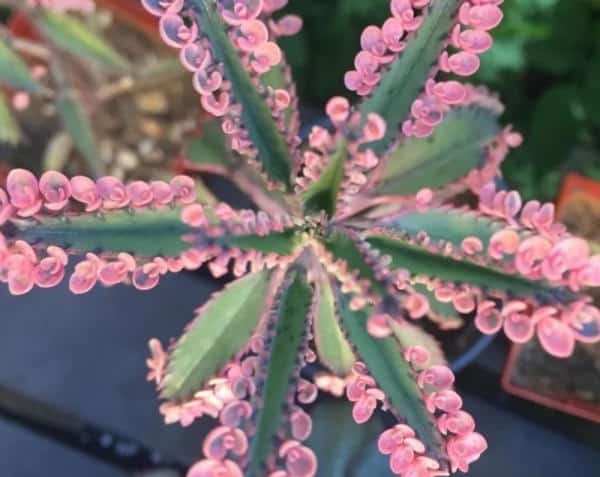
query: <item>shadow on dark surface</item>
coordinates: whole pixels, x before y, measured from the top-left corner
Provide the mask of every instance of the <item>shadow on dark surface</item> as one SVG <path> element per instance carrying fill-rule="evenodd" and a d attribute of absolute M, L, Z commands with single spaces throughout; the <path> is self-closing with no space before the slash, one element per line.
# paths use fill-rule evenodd
<path fill-rule="evenodd" d="M 26 393 L 100 425 L 140 440 L 154 449 L 185 461 L 192 460 L 199 455 L 204 427 L 201 423 L 186 429 L 162 424 L 153 387 L 145 381 L 148 338 L 156 336 L 164 341 L 179 335 L 184 325 L 192 319 L 194 309 L 201 304 L 217 286 L 197 275 L 182 274 L 165 278 L 151 293 L 142 293 L 127 287 L 108 289 L 97 288 L 88 295 L 73 298 L 64 287 L 50 291 L 36 290 L 24 297 L 10 297 L 3 286 L 0 290 L 0 318 L 2 322 L 0 345 L 0 383 Z M 542 477 L 582 474 L 592 475 L 600 469 L 600 452 L 541 425 L 486 402 L 468 392 L 465 397 L 466 407 L 476 418 L 479 427 L 490 443 L 490 448 L 469 474 L 476 477 Z M 39 437 L 5 420 L 0 419 L 0 456 L 2 460 L 2 475 L 8 477 L 39 477 L 49 475 L 100 477 L 124 475 L 115 469 Z M 470 382 L 464 387 L 470 391 L 477 388 L 478 383 Z M 474 380 L 471 374 L 466 373 L 463 378 Z"/>
<path fill-rule="evenodd" d="M 176 426 L 164 426 L 157 407 L 158 403 L 153 386 L 145 381 L 148 338 L 156 336 L 165 341 L 180 334 L 182 328 L 193 318 L 193 310 L 206 299 L 217 286 L 190 274 L 181 274 L 176 277 L 166 277 L 152 293 L 141 293 L 129 287 L 107 289 L 97 288 L 87 295 L 75 298 L 63 287 L 52 291 L 36 290 L 24 297 L 10 297 L 3 286 L 0 292 L 2 335 L 0 342 L 0 384 L 11 387 L 110 429 L 140 440 L 157 450 L 187 461 L 199 456 L 203 433 L 201 424 L 184 430 Z M 0 418 L 0 452 L 3 476 L 14 477 L 53 475 L 104 477 L 119 475 L 113 468 L 100 464 L 25 431 Z"/>

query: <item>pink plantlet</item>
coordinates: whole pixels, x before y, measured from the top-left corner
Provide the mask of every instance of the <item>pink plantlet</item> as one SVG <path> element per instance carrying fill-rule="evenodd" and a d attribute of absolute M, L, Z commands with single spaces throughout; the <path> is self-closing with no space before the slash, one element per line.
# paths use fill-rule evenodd
<path fill-rule="evenodd" d="M 101 177 L 96 184 L 97 193 L 102 201 L 102 207 L 107 210 L 121 209 L 129 205 L 130 199 L 124 184 L 119 180 L 113 177 Z"/>
<path fill-rule="evenodd" d="M 198 34 L 197 27 L 194 23 L 192 27 L 188 27 L 184 22 L 180 15 L 173 13 L 166 13 L 160 17 L 160 34 L 162 39 L 170 46 L 174 48 L 181 48 L 185 45 L 195 40 Z"/>
<path fill-rule="evenodd" d="M 5 224 L 14 214 L 14 209 L 10 201 L 7 193 L 2 189 L 0 189 L 0 226 Z"/>
<path fill-rule="evenodd" d="M 22 217 L 29 217 L 36 214 L 41 208 L 43 203 L 40 197 L 38 182 L 31 172 L 23 169 L 14 169 L 8 174 L 6 185 L 7 192 L 10 197 L 11 204 L 17 209 L 17 214 Z"/>
<path fill-rule="evenodd" d="M 463 472 L 467 472 L 471 463 L 475 462 L 488 447 L 485 438 L 476 432 L 474 432 L 460 436 L 456 436 L 449 440 L 446 448 L 450 458 L 452 471 L 456 472 L 457 469 Z"/>
<path fill-rule="evenodd" d="M 71 196 L 71 185 L 68 179 L 61 173 L 53 171 L 48 171 L 41 176 L 39 183 L 40 192 L 44 199 L 45 205 L 46 208 L 53 211 L 58 211 L 63 209 L 68 203 Z"/>
<path fill-rule="evenodd" d="M 310 435 L 312 431 L 312 421 L 311 417 L 307 413 L 300 409 L 298 409 L 292 413 L 290 418 L 291 430 L 291 434 L 293 438 L 299 441 L 303 441 L 307 439 Z"/>
<path fill-rule="evenodd" d="M 287 477 L 313 477 L 316 475 L 317 467 L 317 460 L 313 451 L 297 442 L 291 440 L 284 443 L 279 450 L 279 456 L 285 460 L 285 471 L 284 475 Z"/>
<path fill-rule="evenodd" d="M 151 187 L 148 183 L 141 181 L 135 181 L 126 185 L 127 194 L 130 199 L 130 203 L 132 207 L 136 208 L 140 208 L 145 207 L 152 203 L 154 199 L 153 191 Z"/>
<path fill-rule="evenodd" d="M 206 459 L 198 462 L 194 466 L 190 468 L 187 474 L 187 477 L 243 477 L 243 473 L 238 465 L 232 461 L 228 460 L 221 461 L 217 460 Z"/>
<path fill-rule="evenodd" d="M 34 279 L 34 283 L 41 288 L 50 288 L 61 282 L 65 273 L 65 267 L 68 262 L 67 254 L 61 248 L 54 246 L 49 246 L 47 250 L 48 256 L 40 260 L 40 261 L 36 266 L 33 273 Z"/>
<path fill-rule="evenodd" d="M 418 319 L 422 318 L 428 314 L 429 310 L 429 302 L 425 296 L 417 293 L 408 296 L 403 305 L 409 315 L 411 319 Z"/>
<path fill-rule="evenodd" d="M 504 330 L 509 339 L 517 343 L 524 343 L 530 340 L 534 334 L 534 324 L 528 312 L 529 311 L 526 303 L 519 301 L 514 301 L 506 304 L 502 310 L 502 315 L 504 322 Z"/>
<path fill-rule="evenodd" d="M 87 212 L 92 212 L 98 210 L 102 205 L 102 200 L 98 193 L 95 183 L 89 178 L 81 176 L 76 176 L 71 179 L 71 186 L 73 198 L 85 205 Z"/>
<path fill-rule="evenodd" d="M 184 0 L 140 0 L 144 8 L 154 15 L 159 17 L 163 15 L 168 12 L 177 13 L 181 11 L 184 5 Z"/>
<path fill-rule="evenodd" d="M 369 317 L 367 324 L 367 329 L 370 335 L 377 338 L 384 338 L 392 335 L 393 332 L 390 326 L 390 320 L 393 320 L 389 315 L 385 314 L 377 314 Z"/>
<path fill-rule="evenodd" d="M 147 380 L 158 384 L 163 380 L 168 357 L 160 341 L 156 339 L 151 339 L 149 342 L 149 346 L 151 354 L 151 357 L 146 360 L 146 364 L 149 369 L 147 376 Z"/>
<path fill-rule="evenodd" d="M 303 22 L 301 18 L 295 15 L 286 15 L 276 21 L 271 20 L 269 23 L 269 28 L 274 37 L 282 37 L 293 36 L 297 34 L 302 30 Z"/>
<path fill-rule="evenodd" d="M 95 255 L 89 252 L 86 256 L 86 260 L 80 262 L 75 266 L 75 270 L 69 281 L 69 289 L 75 294 L 82 294 L 92 290 L 98 279 L 98 273 L 100 270 L 103 262 Z"/>
<path fill-rule="evenodd" d="M 493 301 L 486 301 L 478 305 L 475 321 L 476 327 L 484 334 L 488 335 L 497 333 L 502 327 L 503 323 L 503 319 L 498 309 Z"/>
<path fill-rule="evenodd" d="M 430 360 L 430 353 L 424 348 L 420 346 L 411 346 L 404 351 L 404 356 L 407 361 L 413 366 L 417 368 L 424 367 Z"/>
<path fill-rule="evenodd" d="M 29 93 L 24 91 L 19 91 L 12 95 L 12 106 L 15 110 L 20 112 L 28 109 L 31 103 L 31 97 Z"/>
<path fill-rule="evenodd" d="M 134 271 L 136 267 L 136 262 L 134 257 L 126 253 L 120 253 L 115 261 L 107 262 L 103 263 L 98 272 L 98 277 L 101 283 L 106 286 L 112 286 L 127 281 L 130 273 Z"/>
<path fill-rule="evenodd" d="M 204 441 L 203 452 L 209 459 L 222 460 L 230 453 L 240 456 L 246 454 L 248 447 L 248 441 L 246 435 L 239 429 L 222 426 L 213 429 Z"/>

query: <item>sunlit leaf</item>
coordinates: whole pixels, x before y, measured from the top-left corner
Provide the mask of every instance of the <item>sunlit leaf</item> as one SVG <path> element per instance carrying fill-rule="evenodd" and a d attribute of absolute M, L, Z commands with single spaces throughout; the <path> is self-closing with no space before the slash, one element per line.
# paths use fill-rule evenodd
<path fill-rule="evenodd" d="M 272 319 L 276 320 L 274 335 L 268 347 L 268 358 L 260 371 L 264 376 L 264 383 L 259 390 L 259 405 L 254 418 L 256 430 L 252 436 L 248 455 L 249 461 L 245 476 L 250 477 L 262 477 L 266 476 L 265 465 L 268 456 L 274 452 L 273 444 L 283 423 L 291 383 L 298 368 L 298 358 L 306 330 L 305 322 L 311 305 L 312 289 L 301 274 L 293 271 L 290 274 L 291 282 L 282 292 L 280 300 L 273 312 Z"/>
<path fill-rule="evenodd" d="M 376 195 L 408 195 L 416 193 L 425 187 L 435 189 L 453 183 L 466 176 L 468 172 L 480 166 L 486 155 L 485 148 L 500 130 L 495 113 L 482 108 L 468 107 L 453 110 L 447 115 L 442 123 L 436 127 L 431 137 L 424 139 L 409 139 L 398 147 L 387 162 L 375 191 Z"/>
<path fill-rule="evenodd" d="M 213 296 L 202 308 L 195 320 L 173 348 L 166 377 L 162 389 L 162 396 L 168 400 L 184 401 L 190 398 L 247 343 L 257 326 L 264 309 L 264 299 L 269 281 L 269 272 L 263 271 L 240 279 L 230 284 L 222 291 Z"/>
<path fill-rule="evenodd" d="M 321 362 L 332 372 L 341 377 L 345 377 L 349 375 L 355 359 L 351 346 L 347 341 L 340 327 L 338 314 L 334 294 L 330 282 L 327 278 L 323 277 L 319 282 L 318 291 L 318 300 L 316 312 L 314 319 L 314 337 L 317 353 Z"/>

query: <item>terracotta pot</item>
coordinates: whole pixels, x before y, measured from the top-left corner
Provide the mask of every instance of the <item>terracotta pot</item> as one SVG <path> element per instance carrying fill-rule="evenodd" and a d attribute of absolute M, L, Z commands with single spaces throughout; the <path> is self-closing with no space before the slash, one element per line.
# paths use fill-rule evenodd
<path fill-rule="evenodd" d="M 502 383 L 504 389 L 515 396 L 595 422 L 600 423 L 600 345 L 578 345 L 573 357 L 566 360 L 559 360 L 546 355 L 535 342 L 525 345 L 513 345 L 503 372 Z M 594 240 L 600 243 L 600 183 L 578 175 L 570 175 L 565 178 L 557 202 L 557 218 L 567 225 L 572 232 L 590 239 L 594 249 Z M 600 304 L 600 293 L 594 297 L 596 304 Z"/>
<path fill-rule="evenodd" d="M 505 391 L 513 395 L 547 407 L 553 409 L 598 423 L 600 424 L 600 403 L 587 401 L 574 394 L 568 393 L 561 396 L 550 394 L 543 394 L 539 389 L 538 383 L 528 382 L 518 382 L 515 378 L 520 361 L 525 365 L 528 364 L 522 360 L 524 351 L 523 345 L 513 345 L 510 351 L 502 376 L 502 386 Z M 568 385 L 569 377 L 559 371 L 542 377 L 540 379 L 552 380 L 550 379 L 565 380 Z M 542 354 L 545 351 L 537 350 L 534 352 Z M 543 359 L 550 359 L 546 355 Z"/>

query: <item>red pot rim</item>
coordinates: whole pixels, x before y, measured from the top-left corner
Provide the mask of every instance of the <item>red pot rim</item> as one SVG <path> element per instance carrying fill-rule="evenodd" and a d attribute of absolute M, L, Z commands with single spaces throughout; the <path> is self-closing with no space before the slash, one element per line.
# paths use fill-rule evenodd
<path fill-rule="evenodd" d="M 118 15 L 120 19 L 130 24 L 143 32 L 150 37 L 158 38 L 158 19 L 145 10 L 138 0 L 133 1 L 129 0 L 96 0 L 96 4 L 100 7 L 107 9 Z"/>
<path fill-rule="evenodd" d="M 96 0 L 96 4 L 100 7 L 110 11 L 117 15 L 120 20 L 129 24 L 151 38 L 159 39 L 158 30 L 158 20 L 141 6 L 140 1 L 120 0 Z M 36 30 L 35 26 L 28 16 L 21 12 L 16 12 L 11 15 L 8 20 L 7 25 L 11 32 L 18 37 L 34 41 L 40 41 L 40 35 Z"/>
<path fill-rule="evenodd" d="M 600 200 L 600 182 L 578 174 L 569 174 L 563 181 L 559 195 L 556 203 L 558 215 L 560 215 L 561 211 L 568 199 L 577 193 L 582 193 L 590 197 Z"/>

